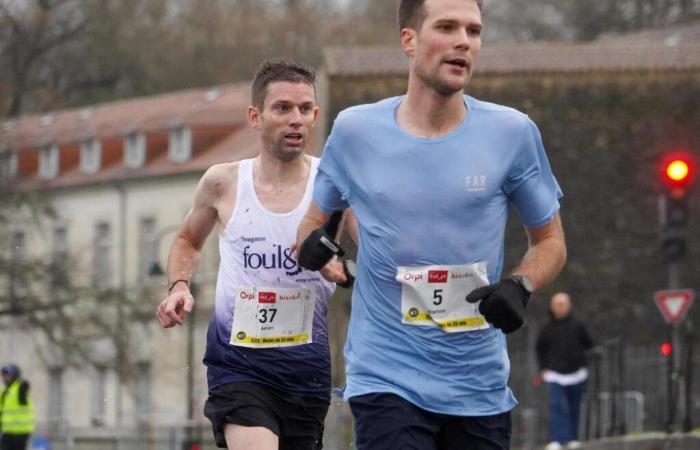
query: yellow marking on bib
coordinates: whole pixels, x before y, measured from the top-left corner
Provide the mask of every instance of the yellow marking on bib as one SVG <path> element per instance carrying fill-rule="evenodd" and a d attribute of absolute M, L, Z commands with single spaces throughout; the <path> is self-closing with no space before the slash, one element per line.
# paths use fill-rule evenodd
<path fill-rule="evenodd" d="M 303 334 L 292 336 L 279 336 L 261 337 L 257 337 L 247 336 L 240 340 L 236 335 L 233 339 L 235 343 L 239 343 L 263 345 L 290 343 L 299 343 L 304 342 L 309 340 L 309 333 L 301 333 Z"/>
<path fill-rule="evenodd" d="M 404 317 L 406 321 L 433 321 L 438 327 L 443 328 L 468 327 L 473 327 L 482 326 L 486 324 L 485 318 L 481 316 L 479 317 L 473 317 L 440 321 L 435 320 L 429 313 L 420 311 L 417 316 L 413 317 L 410 314 L 406 313 Z"/>

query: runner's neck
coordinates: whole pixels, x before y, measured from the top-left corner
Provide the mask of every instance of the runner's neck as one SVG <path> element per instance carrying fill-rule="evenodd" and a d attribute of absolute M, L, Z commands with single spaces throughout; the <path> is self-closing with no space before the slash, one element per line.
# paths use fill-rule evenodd
<path fill-rule="evenodd" d="M 439 95 L 434 89 L 415 85 L 413 89 L 409 89 L 397 111 L 397 120 L 400 127 L 410 134 L 420 137 L 431 138 L 441 137 L 450 133 L 460 126 L 468 112 L 461 91 L 449 96 Z"/>
<path fill-rule="evenodd" d="M 303 199 L 310 174 L 311 160 L 307 155 L 303 154 L 297 159 L 290 161 L 283 161 L 273 158 L 267 158 L 261 155 L 253 160 L 253 182 L 255 193 L 263 207 L 275 213 L 284 213 L 294 210 Z"/>

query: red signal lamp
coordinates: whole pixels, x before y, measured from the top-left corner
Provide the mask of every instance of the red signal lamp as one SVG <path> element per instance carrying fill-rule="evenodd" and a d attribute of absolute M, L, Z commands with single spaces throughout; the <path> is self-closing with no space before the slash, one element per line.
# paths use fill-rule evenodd
<path fill-rule="evenodd" d="M 673 345 L 669 342 L 666 342 L 662 343 L 660 348 L 661 352 L 664 357 L 668 357 L 672 354 L 673 350 Z"/>
<path fill-rule="evenodd" d="M 666 168 L 666 174 L 669 179 L 674 182 L 684 182 L 688 178 L 690 169 L 688 163 L 683 160 L 677 159 L 669 163 Z"/>
<path fill-rule="evenodd" d="M 693 161 L 688 157 L 684 155 L 667 157 L 662 166 L 664 182 L 671 188 L 685 188 L 691 181 L 694 176 L 695 169 Z"/>

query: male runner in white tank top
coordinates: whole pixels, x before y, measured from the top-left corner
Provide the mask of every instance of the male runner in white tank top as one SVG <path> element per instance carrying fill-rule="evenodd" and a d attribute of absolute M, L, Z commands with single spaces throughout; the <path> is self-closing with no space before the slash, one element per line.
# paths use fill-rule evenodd
<path fill-rule="evenodd" d="M 157 317 L 164 328 L 181 325 L 193 306 L 194 300 L 189 290 L 189 281 L 195 271 L 203 244 L 214 227 L 218 225 L 221 262 L 217 283 L 215 309 L 210 322 L 204 361 L 208 369 L 209 397 L 205 406 L 205 415 L 211 420 L 217 446 L 237 450 L 316 450 L 322 447 L 323 424 L 330 398 L 330 359 L 325 318 L 327 302 L 336 286 L 326 280 L 342 282 L 346 280 L 341 263 L 333 262 L 323 268 L 325 280 L 318 273 L 301 269 L 294 258 L 292 246 L 297 227 L 311 200 L 312 185 L 319 160 L 303 153 L 318 114 L 315 102 L 314 71 L 310 67 L 283 61 L 271 61 L 263 64 L 256 75 L 252 87 L 252 103 L 247 112 L 248 124 L 260 132 L 262 145 L 259 156 L 254 159 L 214 165 L 203 176 L 196 189 L 193 207 L 186 216 L 172 245 L 168 263 L 169 294 L 157 308 Z"/>

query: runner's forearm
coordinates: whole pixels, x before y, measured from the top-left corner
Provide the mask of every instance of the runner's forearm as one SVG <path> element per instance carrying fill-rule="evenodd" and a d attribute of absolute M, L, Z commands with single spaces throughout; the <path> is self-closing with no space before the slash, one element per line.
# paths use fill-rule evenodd
<path fill-rule="evenodd" d="M 301 248 L 301 245 L 308 236 L 315 230 L 323 226 L 329 220 L 329 215 L 322 213 L 314 203 L 312 203 L 299 225 L 297 232 L 297 248 Z"/>
<path fill-rule="evenodd" d="M 550 236 L 546 237 L 531 245 L 517 268 L 513 270 L 513 273 L 527 276 L 531 281 L 536 292 L 549 283 L 560 273 L 566 261 L 566 247 L 563 237 Z"/>
<path fill-rule="evenodd" d="M 181 236 L 177 236 L 172 246 L 168 260 L 167 272 L 168 284 L 179 279 L 184 279 L 190 281 L 198 265 L 201 254 L 201 250 L 197 249 L 191 242 Z"/>

